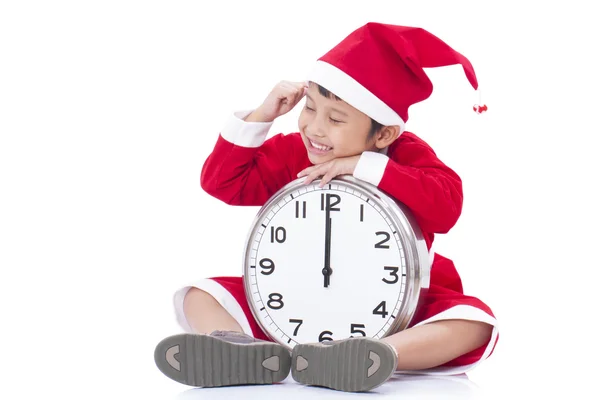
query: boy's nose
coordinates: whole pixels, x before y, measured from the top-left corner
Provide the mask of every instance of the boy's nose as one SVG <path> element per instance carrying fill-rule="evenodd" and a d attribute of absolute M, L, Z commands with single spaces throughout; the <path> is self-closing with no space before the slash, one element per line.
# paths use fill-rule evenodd
<path fill-rule="evenodd" d="M 313 137 L 323 138 L 325 136 L 321 131 L 315 130 L 310 130 L 306 131 L 307 135 Z"/>
<path fill-rule="evenodd" d="M 320 137 L 324 137 L 325 135 L 325 131 L 321 125 L 317 123 L 313 122 L 308 124 L 307 125 L 305 129 L 305 133 L 310 136 Z"/>

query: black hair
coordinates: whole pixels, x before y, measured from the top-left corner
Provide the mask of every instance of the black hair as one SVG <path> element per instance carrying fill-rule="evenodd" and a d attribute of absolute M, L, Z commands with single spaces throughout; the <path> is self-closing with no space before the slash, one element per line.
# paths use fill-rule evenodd
<path fill-rule="evenodd" d="M 323 96 L 330 99 L 334 99 L 340 101 L 344 101 L 342 99 L 327 89 L 318 84 L 316 84 L 318 88 L 318 92 Z M 371 127 L 367 139 L 368 140 L 372 139 L 379 130 L 385 126 L 371 118 Z"/>

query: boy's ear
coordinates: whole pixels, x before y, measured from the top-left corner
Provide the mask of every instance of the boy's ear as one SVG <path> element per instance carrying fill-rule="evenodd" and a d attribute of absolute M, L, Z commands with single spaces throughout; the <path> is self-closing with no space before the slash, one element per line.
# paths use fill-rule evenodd
<path fill-rule="evenodd" d="M 377 132 L 376 136 L 376 140 L 375 144 L 377 148 L 381 149 L 388 146 L 398 138 L 400 133 L 400 128 L 397 124 L 392 126 L 384 126 Z"/>

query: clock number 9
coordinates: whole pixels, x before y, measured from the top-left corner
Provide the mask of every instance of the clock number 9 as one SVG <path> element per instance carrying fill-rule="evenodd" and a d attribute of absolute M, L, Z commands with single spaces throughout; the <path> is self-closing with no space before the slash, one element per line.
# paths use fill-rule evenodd
<path fill-rule="evenodd" d="M 261 270 L 261 274 L 265 275 L 269 275 L 273 273 L 275 267 L 274 263 L 271 259 L 267 258 L 262 258 L 259 263 L 260 267 L 264 270 L 267 270 L 267 272 Z"/>

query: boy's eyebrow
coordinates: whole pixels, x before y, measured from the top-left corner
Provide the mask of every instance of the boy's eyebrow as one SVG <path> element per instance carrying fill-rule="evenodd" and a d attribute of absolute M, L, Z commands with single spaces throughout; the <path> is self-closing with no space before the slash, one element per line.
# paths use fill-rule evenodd
<path fill-rule="evenodd" d="M 334 111 L 335 111 L 344 116 L 348 117 L 348 114 L 336 108 L 332 108 L 334 107 L 330 108 Z"/>
<path fill-rule="evenodd" d="M 330 109 L 336 112 L 337 112 L 342 115 L 348 117 L 348 114 L 345 112 L 339 109 L 334 107 L 330 107 Z M 310 95 L 308 94 L 306 94 L 306 97 L 310 100 L 314 102 L 314 101 Z"/>

